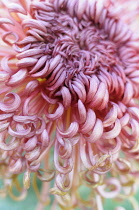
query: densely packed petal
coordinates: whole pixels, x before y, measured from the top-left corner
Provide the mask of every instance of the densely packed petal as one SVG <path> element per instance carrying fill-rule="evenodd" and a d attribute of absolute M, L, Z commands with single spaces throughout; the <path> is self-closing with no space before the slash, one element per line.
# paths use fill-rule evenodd
<path fill-rule="evenodd" d="M 136 1 L 114 0 L 31 0 L 27 1 L 21 0 L 0 0 L 0 114 L 0 175 L 4 183 L 4 190 L 14 199 L 22 199 L 26 196 L 30 183 L 30 174 L 34 173 L 33 185 L 42 205 L 48 205 L 47 201 L 43 199 L 45 193 L 47 198 L 49 192 L 55 195 L 54 208 L 57 203 L 63 209 L 72 209 L 78 207 L 82 209 L 86 208 L 103 209 L 103 198 L 118 198 L 125 199 L 132 194 L 139 170 L 138 166 L 139 152 L 139 104 L 138 100 L 139 94 L 139 37 L 138 33 L 139 15 L 139 5 Z M 12 188 L 17 181 L 17 177 L 22 173 L 24 174 L 23 183 L 23 190 L 18 198 L 12 194 Z M 82 185 L 90 188 L 90 195 L 87 202 L 80 196 L 80 189 Z M 45 183 L 42 191 L 43 196 L 39 195 L 36 183 L 37 178 Z M 49 182 L 54 178 L 54 186 L 50 189 Z M 129 194 L 125 192 L 128 187 Z M 130 200 L 134 207 L 134 202 Z"/>

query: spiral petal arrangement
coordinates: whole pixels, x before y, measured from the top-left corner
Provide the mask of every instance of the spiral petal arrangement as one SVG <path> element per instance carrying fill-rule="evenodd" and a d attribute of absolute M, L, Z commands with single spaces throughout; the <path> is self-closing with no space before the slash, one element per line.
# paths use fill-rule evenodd
<path fill-rule="evenodd" d="M 139 171 L 138 163 L 139 157 L 139 43 L 138 29 L 139 21 L 139 6 L 136 1 L 114 0 L 32 0 L 27 1 L 21 0 L 1 0 L 0 5 L 0 106 L 0 175 L 3 182 L 3 193 L 7 193 L 14 199 L 24 199 L 30 184 L 30 174 L 34 173 L 33 185 L 42 205 L 47 205 L 49 192 L 55 195 L 54 206 L 58 204 L 63 209 L 72 209 L 78 207 L 83 209 L 92 207 L 99 210 L 103 208 L 103 198 L 119 198 L 124 199 L 133 194 Z M 18 176 L 23 172 L 23 190 L 18 198 L 12 193 L 12 187 L 17 186 Z M 44 182 L 44 188 L 47 198 L 42 198 L 38 191 L 36 183 L 37 178 Z M 80 193 L 80 186 L 85 186 L 91 190 L 88 200 L 83 200 Z M 49 182 L 54 179 L 54 186 L 50 189 Z M 134 205 L 132 198 L 130 202 Z M 125 192 L 128 187 L 128 193 Z"/>

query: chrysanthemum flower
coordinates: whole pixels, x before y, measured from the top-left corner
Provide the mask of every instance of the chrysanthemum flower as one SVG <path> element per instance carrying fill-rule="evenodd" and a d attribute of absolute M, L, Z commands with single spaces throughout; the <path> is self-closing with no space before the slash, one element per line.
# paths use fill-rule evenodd
<path fill-rule="evenodd" d="M 83 209 L 93 207 L 99 210 L 103 209 L 102 201 L 106 198 L 116 198 L 125 199 L 134 192 L 134 183 L 136 183 L 139 172 L 138 162 L 139 158 L 139 104 L 138 100 L 139 94 L 139 37 L 138 33 L 139 19 L 139 5 L 137 1 L 123 0 L 114 1 L 110 0 L 28 0 L 0 0 L 0 9 L 0 85 L 0 174 L 3 181 L 3 193 L 7 193 L 13 197 L 12 188 L 17 185 L 17 176 L 23 172 L 23 190 L 18 199 L 24 198 L 30 185 L 30 174 L 34 173 L 33 184 L 41 203 L 46 204 L 50 193 L 55 194 L 54 205 L 59 204 L 63 210 L 78 208 Z M 80 191 L 81 185 L 91 189 L 88 200 L 83 200 Z M 38 191 L 36 184 L 36 178 L 40 179 L 44 184 L 41 195 Z M 49 182 L 53 179 L 54 186 L 50 187 Z"/>

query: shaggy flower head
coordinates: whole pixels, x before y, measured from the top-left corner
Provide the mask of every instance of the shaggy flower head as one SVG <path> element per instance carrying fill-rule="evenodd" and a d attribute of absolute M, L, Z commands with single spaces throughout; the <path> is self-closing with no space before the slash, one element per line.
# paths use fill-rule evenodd
<path fill-rule="evenodd" d="M 137 34 L 139 17 L 139 6 L 137 1 L 123 0 L 114 1 L 110 0 L 26 0 L 0 0 L 0 127 L 0 174 L 3 181 L 3 188 L 0 193 L 9 194 L 12 198 L 20 200 L 24 198 L 30 185 L 30 174 L 34 173 L 33 186 L 42 205 L 47 205 L 49 200 L 49 193 L 55 194 L 55 199 L 52 209 L 56 209 L 57 202 L 63 209 L 72 209 L 77 207 L 81 209 L 90 208 L 101 210 L 103 198 L 111 198 L 130 199 L 132 204 L 136 206 L 135 200 L 129 198 L 134 192 L 134 184 L 139 173 L 138 161 L 139 157 L 139 104 L 138 100 L 139 94 L 139 38 Z M 13 187 L 18 187 L 18 176 L 23 172 L 23 190 L 17 199 L 12 191 Z M 83 199 L 80 192 L 81 185 L 91 190 L 87 201 Z M 38 191 L 36 179 L 43 181 L 42 194 Z M 54 178 L 54 185 L 50 188 L 49 183 Z"/>

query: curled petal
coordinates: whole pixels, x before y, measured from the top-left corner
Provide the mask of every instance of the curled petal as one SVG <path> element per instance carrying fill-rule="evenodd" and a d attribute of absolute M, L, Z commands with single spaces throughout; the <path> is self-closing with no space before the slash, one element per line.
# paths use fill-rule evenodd
<path fill-rule="evenodd" d="M 93 76 L 90 80 L 89 89 L 87 95 L 87 102 L 91 102 L 93 99 L 93 98 L 97 91 L 99 84 L 99 82 L 96 76 Z"/>
<path fill-rule="evenodd" d="M 59 190 L 61 190 L 63 192 L 68 192 L 70 190 L 72 183 L 72 181 L 71 176 L 66 174 L 67 175 L 63 174 L 65 175 L 59 174 L 56 176 L 56 184 Z"/>
<path fill-rule="evenodd" d="M 87 169 L 91 168 L 92 166 L 92 165 L 87 156 L 88 154 L 86 152 L 86 144 L 85 140 L 83 136 L 81 136 L 79 141 L 80 145 L 80 157 L 82 161 L 82 162 Z"/>
<path fill-rule="evenodd" d="M 40 128 L 37 129 L 36 133 L 37 135 L 42 133 L 44 130 L 46 126 L 46 124 L 43 118 L 38 117 L 38 121 L 39 119 L 41 124 Z"/>
<path fill-rule="evenodd" d="M 30 57 L 26 57 L 28 58 L 24 58 L 18 61 L 17 66 L 20 68 L 24 68 L 28 67 L 33 66 L 37 63 L 38 59 Z"/>
<path fill-rule="evenodd" d="M 8 131 L 11 136 L 18 137 L 20 138 L 26 136 L 30 133 L 31 129 L 31 128 L 26 129 L 18 131 L 11 130 L 13 129 L 9 126 Z"/>
<path fill-rule="evenodd" d="M 139 77 L 135 77 L 133 78 L 130 79 L 135 83 L 139 84 Z"/>
<path fill-rule="evenodd" d="M 9 24 L 14 25 L 14 23 L 12 22 L 13 21 L 7 18 L 0 18 L 0 25 L 3 24 Z"/>
<path fill-rule="evenodd" d="M 23 108 L 23 113 L 25 116 L 30 115 L 29 112 L 31 111 L 30 108 L 30 104 L 32 100 L 34 97 L 34 93 L 33 93 L 24 101 Z"/>
<path fill-rule="evenodd" d="M 76 6 L 77 2 L 76 0 L 71 0 L 73 1 L 68 1 L 67 3 L 68 13 L 73 17 L 75 9 L 75 4 Z"/>
<path fill-rule="evenodd" d="M 42 49 L 29 49 L 27 50 L 23 52 L 22 52 L 16 56 L 18 60 L 19 59 L 23 59 L 24 58 L 34 56 L 42 53 L 45 51 Z"/>
<path fill-rule="evenodd" d="M 53 170 L 47 170 L 39 169 L 37 172 L 37 177 L 42 181 L 48 182 L 54 179 L 55 175 L 55 171 Z"/>
<path fill-rule="evenodd" d="M 6 151 L 15 150 L 13 149 L 17 148 L 20 143 L 19 140 L 14 137 L 12 139 L 10 142 L 11 143 L 6 144 L 5 141 L 5 137 L 3 133 L 0 133 L 0 148 Z"/>
<path fill-rule="evenodd" d="M 121 118 L 120 119 L 120 123 L 122 128 L 128 124 L 130 120 L 130 117 L 128 113 L 127 113 Z"/>
<path fill-rule="evenodd" d="M 63 174 L 67 174 L 67 173 L 71 172 L 71 171 L 73 167 L 73 161 L 71 157 L 70 158 L 65 160 L 63 166 L 59 163 L 59 159 L 58 152 L 59 148 L 58 147 L 58 143 L 56 140 L 55 144 L 54 153 L 54 160 L 55 166 L 58 171 Z"/>
<path fill-rule="evenodd" d="M 9 79 L 10 76 L 8 72 L 4 71 L 0 71 L 0 82 L 5 81 L 8 79 Z"/>
<path fill-rule="evenodd" d="M 118 118 L 115 122 L 113 129 L 107 132 L 104 132 L 103 134 L 103 138 L 106 139 L 111 139 L 116 137 L 120 134 L 121 130 L 121 126 L 120 121 Z"/>
<path fill-rule="evenodd" d="M 9 77 L 12 72 L 11 68 L 9 67 L 8 63 L 11 57 L 12 59 L 12 56 L 6 56 L 2 58 L 1 61 L 1 69 L 3 70 L 2 73 L 4 74 L 6 74 L 7 71 L 7 75 L 9 72 Z M 5 72 L 6 73 L 4 73 L 4 72 Z"/>
<path fill-rule="evenodd" d="M 90 107 L 97 107 L 97 105 L 99 110 L 99 106 L 100 104 L 103 100 L 104 96 L 106 92 L 106 87 L 105 83 L 101 82 L 97 91 L 91 103 L 90 102 Z"/>
<path fill-rule="evenodd" d="M 104 154 L 108 154 L 110 150 L 111 154 L 114 154 L 120 151 L 121 147 L 121 141 L 119 137 L 118 137 L 114 139 L 114 142 L 117 142 L 116 143 L 115 145 L 115 143 L 113 145 L 113 141 L 111 144 L 109 143 L 110 144 L 106 147 L 105 148 L 105 143 L 104 141 L 104 145 L 98 144 L 97 146 L 101 152 L 106 153 Z"/>
<path fill-rule="evenodd" d="M 71 140 L 66 139 L 65 143 L 64 141 L 64 146 L 61 147 L 60 145 L 59 152 L 59 156 L 63 159 L 67 159 L 71 157 L 72 151 L 72 145 L 70 141 Z"/>
<path fill-rule="evenodd" d="M 107 107 L 107 105 L 109 101 L 109 93 L 107 89 L 106 89 L 104 97 L 100 105 L 99 106 L 98 110 L 102 110 Z"/>
<path fill-rule="evenodd" d="M 22 26 L 24 29 L 30 27 L 31 28 L 35 28 L 40 30 L 44 32 L 45 34 L 47 31 L 45 27 L 41 22 L 41 21 L 33 19 L 25 19 L 27 20 L 23 20 L 22 25 Z"/>
<path fill-rule="evenodd" d="M 63 113 L 64 112 L 64 108 L 62 104 L 60 103 L 58 103 L 59 106 L 58 107 L 54 113 L 52 114 L 46 113 L 47 118 L 52 119 L 50 120 L 55 120 L 59 118 Z"/>
<path fill-rule="evenodd" d="M 15 114 L 11 113 L 9 114 L 0 114 L 0 121 L 9 119 L 10 118 Z"/>
<path fill-rule="evenodd" d="M 83 0 L 82 1 L 78 1 L 77 8 L 76 10 L 77 16 L 80 20 L 81 19 L 84 13 L 87 6 L 87 2 L 89 1 Z"/>
<path fill-rule="evenodd" d="M 87 133 L 93 128 L 96 121 L 96 117 L 95 113 L 92 109 L 88 109 L 85 123 L 81 126 L 81 131 L 83 134 Z"/>
<path fill-rule="evenodd" d="M 33 161 L 37 159 L 40 155 L 40 147 L 35 147 L 33 150 L 25 154 L 25 158 L 29 161 Z"/>
<path fill-rule="evenodd" d="M 60 76 L 58 73 L 57 76 L 59 78 L 54 79 L 53 84 L 54 82 L 54 84 L 47 88 L 47 89 L 51 91 L 52 89 L 52 91 L 58 89 L 58 87 L 60 87 L 63 83 L 66 77 L 66 71 L 62 71 L 61 69 Z"/>
<path fill-rule="evenodd" d="M 115 42 L 117 42 L 121 41 L 122 38 L 122 41 L 128 41 L 123 39 L 125 39 L 125 36 L 127 40 L 128 38 L 129 40 L 129 38 L 131 34 L 130 35 L 129 30 L 126 24 L 124 24 L 120 21 L 118 21 L 122 23 L 121 24 L 122 30 L 118 31 L 117 29 L 117 33 L 114 39 Z M 127 38 L 126 36 L 128 34 Z M 117 28 L 118 30 L 118 27 Z"/>
<path fill-rule="evenodd" d="M 95 13 L 96 7 L 96 1 L 93 1 L 93 2 L 90 0 L 88 2 L 87 12 L 88 12 L 91 19 L 94 20 Z"/>
<path fill-rule="evenodd" d="M 22 40 L 17 43 L 17 45 L 21 46 L 19 45 L 25 45 L 25 46 L 29 44 L 29 43 L 33 43 L 37 41 L 38 40 L 34 37 L 32 36 L 28 36 L 26 37 Z"/>
<path fill-rule="evenodd" d="M 83 178 L 83 180 L 87 181 L 87 185 L 90 186 L 91 183 L 91 187 L 94 188 L 99 187 L 97 186 L 102 185 L 103 181 L 103 177 L 100 175 L 94 173 L 94 172 L 87 170 L 86 171 L 81 173 L 81 175 Z M 96 181 L 96 177 L 97 175 L 97 179 Z"/>
<path fill-rule="evenodd" d="M 119 181 L 117 180 L 119 179 L 114 178 L 110 178 L 107 182 L 107 186 L 108 186 L 112 185 L 115 189 L 112 191 L 108 192 L 104 190 L 106 186 L 106 185 L 99 186 L 97 189 L 97 190 L 102 197 L 107 198 L 112 198 L 116 197 L 119 193 L 121 189 L 121 186 Z"/>
<path fill-rule="evenodd" d="M 84 138 L 88 141 L 92 143 L 100 139 L 103 133 L 103 125 L 101 120 L 99 119 L 97 119 L 92 132 L 89 136 L 87 135 L 84 136 Z"/>
<path fill-rule="evenodd" d="M 135 107 L 129 107 L 128 110 L 128 112 L 132 114 L 133 116 L 137 117 L 138 120 L 139 118 L 139 108 Z"/>
<path fill-rule="evenodd" d="M 13 44 L 13 48 L 16 52 L 20 53 L 29 49 L 31 45 L 31 44 L 26 45 L 23 47 L 18 47 L 17 43 L 15 43 Z"/>
<path fill-rule="evenodd" d="M 13 45 L 15 43 L 19 40 L 19 37 L 17 33 L 10 31 L 9 32 L 5 32 L 2 36 L 2 40 L 9 45 Z M 11 40 L 10 38 L 8 40 L 8 35 L 10 37 L 12 34 L 12 37 L 15 37 Z"/>
<path fill-rule="evenodd" d="M 75 92 L 78 96 L 81 101 L 84 102 L 86 99 L 86 91 L 84 85 L 85 84 L 81 84 L 83 83 L 77 81 L 73 81 L 73 82 L 72 86 Z"/>
<path fill-rule="evenodd" d="M 118 112 L 117 107 L 118 106 L 114 105 L 113 106 L 108 113 L 104 119 L 103 123 L 104 127 L 107 127 L 113 124 L 117 118 L 117 113 L 118 115 L 117 110 Z"/>
<path fill-rule="evenodd" d="M 50 76 L 48 79 L 46 83 L 48 87 L 53 86 L 61 75 L 62 75 L 62 72 L 63 74 L 65 70 L 63 68 L 62 63 L 59 63 L 58 66 L 51 72 L 50 68 L 49 69 L 47 73 L 48 76 L 49 74 Z M 50 71 L 51 73 L 51 75 L 50 75 Z"/>
<path fill-rule="evenodd" d="M 22 168 L 22 163 L 21 159 L 17 159 L 19 160 L 15 161 L 15 163 L 11 165 L 10 166 L 10 170 L 11 172 L 17 174 L 15 173 L 20 173 Z"/>
<path fill-rule="evenodd" d="M 35 80 L 29 82 L 28 83 L 25 89 L 26 93 L 29 95 L 36 90 L 39 86 L 39 81 Z"/>
<path fill-rule="evenodd" d="M 29 151 L 33 150 L 35 147 L 37 143 L 37 137 L 35 136 L 31 138 L 25 143 L 24 148 L 24 150 Z"/>
<path fill-rule="evenodd" d="M 41 135 L 42 148 L 43 147 L 47 147 L 49 145 L 50 139 L 48 133 L 46 129 L 44 129 Z"/>
<path fill-rule="evenodd" d="M 98 23 L 101 15 L 102 15 L 102 12 L 104 12 L 104 3 L 101 1 L 96 1 L 96 6 L 95 19 L 95 23 Z"/>
<path fill-rule="evenodd" d="M 27 70 L 25 69 L 20 69 L 18 72 L 11 76 L 7 83 L 7 85 L 15 85 L 19 84 L 24 81 L 24 80 L 27 76 Z"/>
<path fill-rule="evenodd" d="M 1 132 L 7 129 L 10 123 L 10 122 L 5 123 L 1 122 L 0 123 L 0 132 Z"/>
<path fill-rule="evenodd" d="M 2 103 L 1 101 L 0 106 L 0 110 L 4 111 L 5 112 L 13 112 L 17 110 L 21 103 L 21 100 L 19 96 L 15 93 L 9 93 L 5 95 L 7 96 L 6 97 L 13 99 L 13 102 L 9 103 L 11 104 Z"/>
<path fill-rule="evenodd" d="M 40 34 L 43 34 L 43 36 L 45 35 L 44 31 L 43 33 L 42 30 L 36 29 L 34 26 L 34 28 L 29 30 L 28 28 L 26 31 L 26 35 L 32 36 L 31 35 L 37 39 L 37 41 L 41 41 L 44 42 L 45 40 L 44 41 L 44 37 L 41 36 Z M 25 28 L 27 28 L 26 26 Z M 29 26 L 28 25 L 28 27 L 29 27 Z"/>
<path fill-rule="evenodd" d="M 59 133 L 62 137 L 69 138 L 75 136 L 77 134 L 79 127 L 78 123 L 76 122 L 72 122 L 69 127 L 65 132 L 60 130 L 60 129 L 57 125 L 57 129 Z"/>
<path fill-rule="evenodd" d="M 41 95 L 45 101 L 46 100 L 48 103 L 52 104 L 56 104 L 57 103 L 57 99 L 53 99 L 48 96 L 43 89 L 41 92 Z"/>
<path fill-rule="evenodd" d="M 53 71 L 60 62 L 61 58 L 61 54 L 60 56 L 59 54 L 53 59 L 52 60 L 50 63 L 49 70 L 50 68 L 51 72 Z"/>
<path fill-rule="evenodd" d="M 84 105 L 81 100 L 78 100 L 78 107 L 79 117 L 79 121 L 80 123 L 84 123 L 86 120 L 86 110 Z"/>
<path fill-rule="evenodd" d="M 56 132 L 57 141 L 63 146 L 64 146 L 64 140 L 60 134 L 58 133 L 60 132 Z"/>
<path fill-rule="evenodd" d="M 64 164 L 64 166 L 61 166 L 58 160 L 57 158 L 56 160 L 56 153 L 54 156 L 54 160 L 55 166 L 58 171 L 59 172 L 63 174 L 67 174 L 67 173 L 71 172 L 71 171 L 73 167 L 73 162 L 71 158 L 65 161 L 66 162 L 68 163 Z"/>
<path fill-rule="evenodd" d="M 33 172 L 34 172 L 38 171 L 40 167 L 40 163 L 39 163 L 35 165 L 32 165 L 35 163 L 30 163 L 29 167 L 28 165 L 30 171 Z"/>
<path fill-rule="evenodd" d="M 56 141 L 51 141 L 49 145 L 48 144 L 48 148 L 47 146 L 43 152 L 42 151 L 39 157 L 34 161 L 33 162 L 32 164 L 36 164 L 35 165 L 40 163 L 45 157 L 48 152 L 55 142 Z"/>
<path fill-rule="evenodd" d="M 131 129 L 133 130 L 130 130 L 130 128 L 125 129 L 127 128 L 125 126 L 122 130 L 122 132 L 126 137 L 127 138 L 131 140 L 135 140 L 139 138 L 139 128 L 138 130 L 139 125 L 138 121 L 137 121 L 134 119 L 132 119 L 130 123 L 131 125 Z"/>
<path fill-rule="evenodd" d="M 61 92 L 63 100 L 63 104 L 65 108 L 68 108 L 71 104 L 71 94 L 68 88 L 64 86 L 61 88 Z"/>
<path fill-rule="evenodd" d="M 30 116 L 25 116 L 15 115 L 14 114 L 13 119 L 15 122 L 24 123 L 32 122 L 37 121 L 37 116 L 36 115 Z"/>
<path fill-rule="evenodd" d="M 47 56 L 42 56 L 38 61 L 35 66 L 34 66 L 30 72 L 30 74 L 35 73 L 37 74 L 34 75 L 39 75 L 37 73 L 36 72 L 41 69 L 41 68 L 45 63 L 47 60 Z M 47 64 L 43 70 L 42 71 L 38 71 L 42 73 L 40 75 L 44 75 L 47 71 L 49 64 L 48 66 L 48 62 L 45 64 Z"/>
<path fill-rule="evenodd" d="M 132 99 L 134 91 L 133 93 L 133 87 L 131 83 L 127 83 L 125 89 L 124 96 L 122 102 L 125 104 L 130 103 L 128 102 Z"/>
<path fill-rule="evenodd" d="M 25 15 L 27 14 L 26 10 L 19 4 L 14 3 L 10 3 L 9 5 L 8 3 L 8 8 L 9 12 L 21 13 Z"/>
<path fill-rule="evenodd" d="M 115 163 L 116 166 L 120 172 L 120 173 L 125 174 L 126 174 L 130 173 L 131 169 L 131 163 L 128 161 L 121 158 L 120 159 L 119 157 Z"/>
<path fill-rule="evenodd" d="M 48 1 L 47 4 L 42 3 L 44 2 L 32 2 L 31 6 L 31 10 L 32 9 L 36 8 L 44 11 L 49 11 L 47 12 L 53 11 L 52 4 L 48 4 L 50 3 Z"/>

